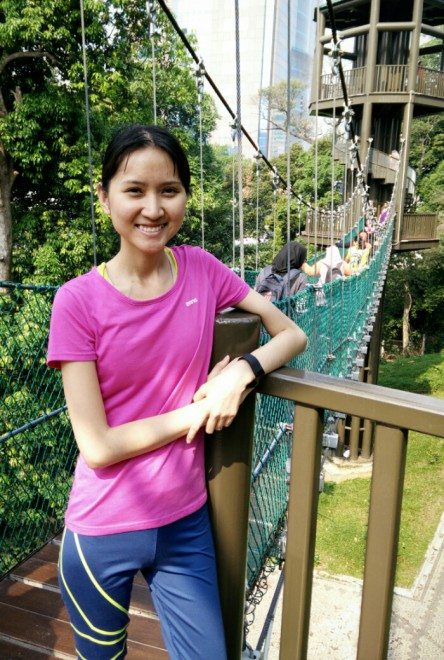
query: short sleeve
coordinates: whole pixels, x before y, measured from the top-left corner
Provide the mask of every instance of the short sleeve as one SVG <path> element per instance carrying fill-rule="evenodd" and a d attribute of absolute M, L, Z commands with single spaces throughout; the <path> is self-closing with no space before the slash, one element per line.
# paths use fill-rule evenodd
<path fill-rule="evenodd" d="M 49 367 L 60 369 L 60 362 L 65 361 L 88 361 L 97 359 L 95 347 L 95 335 L 92 319 L 86 308 L 81 291 L 73 290 L 68 283 L 59 289 L 55 297 L 52 309 L 50 327 L 47 358 L 47 363 Z"/>
<path fill-rule="evenodd" d="M 210 284 L 216 296 L 216 311 L 220 311 L 241 302 L 248 294 L 250 290 L 249 285 L 244 281 L 233 271 L 211 254 L 199 248 L 205 271 L 210 281 Z"/>

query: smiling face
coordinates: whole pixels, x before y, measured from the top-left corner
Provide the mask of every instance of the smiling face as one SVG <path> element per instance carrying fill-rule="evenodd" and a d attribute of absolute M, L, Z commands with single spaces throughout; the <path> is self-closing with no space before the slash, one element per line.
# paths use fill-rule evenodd
<path fill-rule="evenodd" d="M 110 215 L 114 227 L 121 239 L 121 249 L 128 253 L 137 253 L 154 254 L 162 252 L 166 244 L 179 231 L 184 218 L 187 195 L 171 158 L 164 150 L 153 146 L 149 146 L 137 149 L 124 158 L 109 183 L 107 191 L 100 184 L 98 190 L 99 197 L 103 210 Z"/>

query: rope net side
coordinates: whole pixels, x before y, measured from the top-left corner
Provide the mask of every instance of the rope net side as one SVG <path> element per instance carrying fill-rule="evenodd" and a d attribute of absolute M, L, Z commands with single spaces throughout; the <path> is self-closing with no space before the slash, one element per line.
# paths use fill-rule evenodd
<path fill-rule="evenodd" d="M 0 575 L 4 574 L 44 544 L 58 532 L 61 527 L 77 451 L 66 412 L 60 375 L 46 367 L 45 360 L 50 313 L 55 287 L 34 287 L 2 282 L 0 300 L 0 556 Z"/>

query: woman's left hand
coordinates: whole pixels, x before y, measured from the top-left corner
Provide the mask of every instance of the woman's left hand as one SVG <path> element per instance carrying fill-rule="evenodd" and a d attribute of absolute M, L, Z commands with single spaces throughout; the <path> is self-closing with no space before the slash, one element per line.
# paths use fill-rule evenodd
<path fill-rule="evenodd" d="M 193 398 L 194 403 L 206 398 L 209 409 L 209 414 L 204 431 L 208 433 L 221 430 L 231 424 L 242 402 L 248 394 L 248 384 L 254 380 L 254 375 L 247 362 L 236 359 L 229 361 L 229 355 L 219 361 L 208 375 L 208 380 L 197 390 Z"/>

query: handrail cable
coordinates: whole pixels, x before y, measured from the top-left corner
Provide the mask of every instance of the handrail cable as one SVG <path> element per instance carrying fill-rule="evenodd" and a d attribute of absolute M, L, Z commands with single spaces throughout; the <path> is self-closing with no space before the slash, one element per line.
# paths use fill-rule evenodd
<path fill-rule="evenodd" d="M 256 221 L 256 239 L 255 262 L 255 267 L 257 272 L 259 269 L 259 199 L 260 169 L 260 155 L 257 153 L 254 158 L 255 158 L 256 189 L 256 207 L 255 211 Z"/>
<path fill-rule="evenodd" d="M 241 83 L 240 60 L 240 45 L 239 22 L 239 0 L 235 0 L 235 35 L 236 57 L 236 87 L 237 109 L 236 123 L 237 139 L 237 154 L 238 176 L 238 195 L 239 235 L 240 257 L 240 275 L 243 280 L 245 275 L 244 254 L 244 237 L 243 214 L 243 187 L 242 148 L 242 135 L 241 112 Z"/>
<path fill-rule="evenodd" d="M 234 148 L 236 137 L 236 124 L 234 121 L 231 125 L 231 135 L 233 146 L 233 152 L 231 172 L 232 178 L 232 268 L 235 269 L 236 265 L 236 252 L 235 248 L 236 246 L 235 242 L 236 238 L 236 209 L 237 203 L 235 191 L 235 169 Z"/>
<path fill-rule="evenodd" d="M 202 59 L 196 69 L 196 75 L 198 94 L 199 133 L 199 153 L 200 175 L 200 185 L 201 207 L 201 246 L 203 250 L 205 247 L 205 230 L 204 197 L 204 179 L 203 156 L 203 139 L 202 116 L 203 95 L 204 87 L 204 67 Z"/>
<path fill-rule="evenodd" d="M 290 164 L 290 113 L 291 109 L 290 96 L 291 62 L 291 0 L 287 0 L 287 81 L 287 90 L 286 107 L 287 111 L 286 132 L 286 155 L 287 185 L 286 189 L 287 205 L 287 243 L 288 247 L 287 252 L 287 283 L 286 287 L 288 298 L 290 295 L 290 266 L 290 222 L 291 200 L 291 190 L 290 179 L 291 173 Z"/>
<path fill-rule="evenodd" d="M 153 88 L 153 119 L 154 125 L 157 125 L 157 96 L 156 73 L 156 65 L 155 50 L 154 39 L 157 30 L 156 15 L 156 10 L 154 0 L 150 0 L 145 4 L 149 19 L 149 35 L 151 43 L 152 80 Z"/>
<path fill-rule="evenodd" d="M 330 245 L 334 246 L 334 230 L 335 212 L 334 205 L 335 183 L 335 158 L 334 160 L 336 141 L 336 130 L 337 126 L 336 117 L 336 96 L 334 92 L 333 101 L 333 116 L 332 139 L 331 176 L 331 188 L 330 193 L 331 197 L 330 202 L 331 206 L 330 219 Z M 334 359 L 333 352 L 333 325 L 334 321 L 333 316 L 333 288 L 330 286 L 329 297 L 329 316 L 328 320 L 329 326 L 329 354 L 327 358 Z M 330 264 L 331 273 L 333 276 L 333 261 L 331 257 Z"/>
<path fill-rule="evenodd" d="M 179 36 L 195 62 L 198 64 L 200 59 L 191 45 L 189 41 L 177 22 L 164 0 L 157 0 Z M 232 109 L 209 74 L 205 72 L 205 77 L 215 93 L 233 120 L 236 120 L 236 114 Z M 261 151 L 258 146 L 244 126 L 240 125 L 240 129 L 252 146 L 260 155 L 262 159 L 267 165 L 271 172 L 275 172 L 275 168 L 268 159 Z M 292 190 L 292 194 L 299 198 L 303 204 L 309 208 L 314 208 L 308 203 Z M 284 188 L 286 188 L 287 183 L 281 175 L 277 173 L 279 180 Z"/>
<path fill-rule="evenodd" d="M 344 101 L 344 105 L 348 108 L 350 104 L 348 96 L 344 73 L 341 60 L 340 41 L 338 37 L 335 20 L 333 8 L 332 0 L 327 0 L 327 5 L 331 28 L 335 54 L 337 55 L 337 64 L 338 74 L 339 74 Z M 352 139 L 355 140 L 356 138 L 353 122 L 350 122 L 350 131 Z M 358 152 L 356 161 L 357 159 L 358 168 L 362 169 Z"/>
<path fill-rule="evenodd" d="M 84 76 L 86 127 L 87 131 L 87 145 L 90 191 L 90 205 L 91 221 L 93 252 L 93 262 L 95 267 L 97 264 L 97 246 L 96 227 L 94 205 L 94 190 L 93 175 L 92 152 L 91 126 L 90 117 L 89 88 L 86 49 L 85 22 L 84 19 L 84 7 L 83 0 L 80 0 L 81 37 L 82 41 L 83 72 Z"/>

